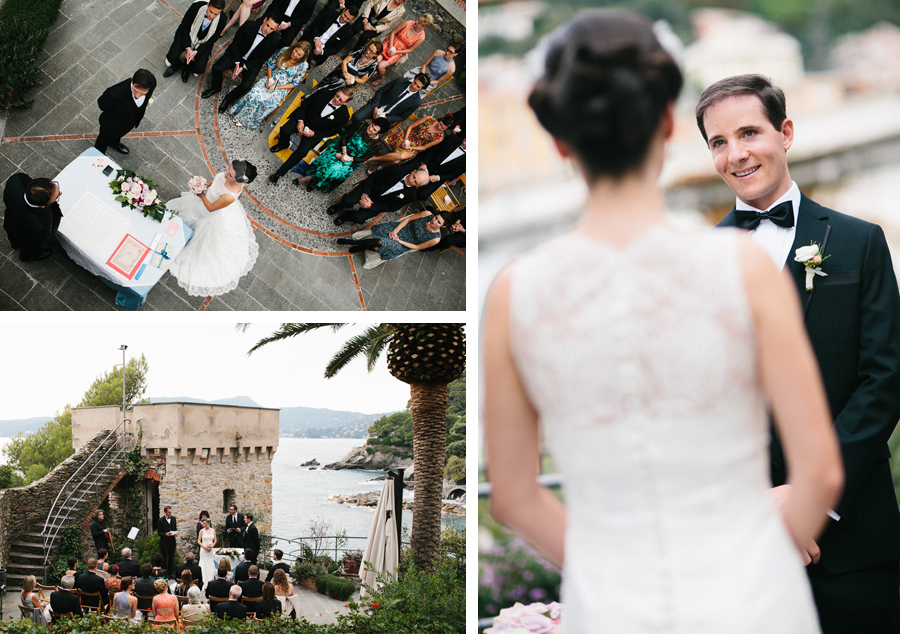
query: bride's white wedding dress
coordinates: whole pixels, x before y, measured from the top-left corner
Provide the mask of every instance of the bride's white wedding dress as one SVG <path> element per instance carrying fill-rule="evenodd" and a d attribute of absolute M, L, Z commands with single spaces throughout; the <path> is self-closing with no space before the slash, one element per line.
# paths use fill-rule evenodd
<path fill-rule="evenodd" d="M 200 548 L 199 561 L 199 565 L 203 578 L 203 583 L 205 585 L 216 579 L 217 569 L 214 559 L 214 551 Z M 202 544 L 208 547 L 212 547 L 214 541 L 215 533 L 214 529 L 202 529 L 199 534 L 199 539 Z"/>
<path fill-rule="evenodd" d="M 224 194 L 231 194 L 236 198 L 232 204 L 213 212 L 208 211 L 199 197 L 190 192 L 184 192 L 180 198 L 167 203 L 194 231 L 194 235 L 183 251 L 171 262 L 170 270 L 182 288 L 192 295 L 199 296 L 221 295 L 236 288 L 240 279 L 251 270 L 257 259 L 258 246 L 253 235 L 252 227 L 236 194 L 225 188 L 224 173 L 218 173 L 205 194 L 211 204 Z"/>
<path fill-rule="evenodd" d="M 539 413 L 546 443 L 564 477 L 567 509 L 563 595 L 565 633 L 800 634 L 820 631 L 804 567 L 770 496 L 767 419 L 757 377 L 755 331 L 744 288 L 735 235 L 726 230 L 688 229 L 656 226 L 622 249 L 583 235 L 566 235 L 551 241 L 514 263 L 510 291 L 511 340 L 517 367 L 530 398 Z"/>

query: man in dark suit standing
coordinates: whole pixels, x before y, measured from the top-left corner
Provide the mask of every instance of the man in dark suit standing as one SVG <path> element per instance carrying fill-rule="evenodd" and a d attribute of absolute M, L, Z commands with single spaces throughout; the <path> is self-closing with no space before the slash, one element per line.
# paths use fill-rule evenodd
<path fill-rule="evenodd" d="M 176 567 L 175 576 L 176 579 L 180 579 L 183 572 L 187 570 L 191 572 L 192 580 L 200 583 L 197 583 L 198 587 L 202 590 L 204 581 L 202 578 L 202 572 L 200 566 L 196 564 L 193 553 L 189 553 L 185 555 L 184 562 Z M 207 582 L 211 580 L 204 580 Z"/>
<path fill-rule="evenodd" d="M 218 111 L 223 114 L 228 107 L 251 89 L 261 68 L 279 46 L 280 36 L 276 31 L 277 23 L 275 19 L 267 16 L 257 21 L 249 21 L 239 28 L 231 44 L 211 68 L 211 87 L 200 95 L 205 99 L 221 91 L 223 80 L 223 72 L 230 71 L 234 80 L 241 76 L 241 83 L 235 88 L 221 101 Z"/>
<path fill-rule="evenodd" d="M 248 570 L 248 577 L 249 578 L 239 583 L 242 589 L 242 596 L 246 598 L 255 598 L 262 597 L 262 591 L 263 583 L 259 579 L 259 568 L 255 565 L 251 565 Z"/>
<path fill-rule="evenodd" d="M 50 607 L 54 614 L 69 614 L 82 615 L 82 611 L 79 598 L 72 590 L 74 586 L 74 578 L 69 575 L 62 577 L 60 584 L 60 590 L 51 593 L 50 600 Z"/>
<path fill-rule="evenodd" d="M 225 598 L 229 596 L 230 589 L 233 584 L 226 580 L 227 572 L 225 569 L 221 567 L 217 569 L 217 578 L 207 583 L 205 593 L 207 598 L 213 597 L 216 598 Z"/>
<path fill-rule="evenodd" d="M 430 76 L 426 73 L 419 73 L 410 81 L 403 78 L 398 78 L 381 87 L 369 102 L 355 111 L 351 120 L 351 124 L 357 124 L 364 120 L 372 118 L 385 118 L 392 124 L 405 120 L 421 105 L 421 98 L 420 91 L 426 86 L 430 84 Z"/>
<path fill-rule="evenodd" d="M 174 572 L 174 556 L 175 552 L 177 531 L 176 518 L 173 516 L 171 506 L 165 506 L 164 511 L 164 516 L 158 520 L 157 531 L 159 538 L 160 550 L 163 557 L 166 573 L 171 578 L 173 578 Z"/>
<path fill-rule="evenodd" d="M 285 175 L 298 163 L 321 141 L 338 133 L 350 117 L 347 105 L 353 93 L 349 87 L 341 87 L 334 94 L 324 91 L 317 91 L 304 98 L 299 106 L 290 114 L 288 119 L 279 130 L 277 144 L 269 149 L 274 153 L 287 148 L 292 134 L 299 134 L 302 139 L 298 147 L 288 158 L 269 178 L 270 183 L 276 184 L 281 176 Z"/>
<path fill-rule="evenodd" d="M 132 559 L 132 552 L 130 548 L 123 548 L 121 552 L 122 560 L 117 565 L 120 577 L 130 576 L 136 578 L 140 576 L 141 572 L 141 568 L 139 564 Z"/>
<path fill-rule="evenodd" d="M 242 543 L 243 530 L 245 525 L 243 514 L 239 513 L 235 504 L 231 504 L 229 508 L 230 513 L 226 518 L 225 527 L 226 525 L 226 532 L 229 542 L 229 546 L 233 548 L 241 547 Z"/>
<path fill-rule="evenodd" d="M 201 1 L 195 2 L 188 8 L 175 34 L 174 39 L 165 59 L 167 68 L 162 77 L 170 77 L 181 68 L 181 80 L 186 83 L 190 72 L 197 76 L 205 72 L 213 47 L 223 30 L 227 19 L 221 14 L 225 6 L 225 0 L 209 0 L 208 4 Z"/>
<path fill-rule="evenodd" d="M 24 173 L 16 173 L 8 178 L 3 195 L 5 210 L 3 226 L 14 249 L 21 249 L 19 256 L 21 261 L 35 261 L 45 259 L 53 254 L 49 246 L 59 226 L 62 216 L 58 203 L 61 193 L 57 184 L 46 178 L 32 179 Z"/>
<path fill-rule="evenodd" d="M 273 0 L 266 12 L 278 21 L 278 30 L 281 36 L 280 46 L 285 47 L 290 45 L 301 31 L 303 26 L 308 22 L 316 6 L 316 0 Z"/>
<path fill-rule="evenodd" d="M 383 212 L 394 211 L 414 201 L 427 199 L 422 193 L 424 187 L 431 181 L 427 168 L 421 167 L 415 168 L 406 163 L 402 163 L 385 167 L 371 175 L 325 211 L 329 215 L 339 214 L 334 222 L 338 226 L 348 221 L 361 224 Z"/>
<path fill-rule="evenodd" d="M 109 605 L 110 598 L 108 590 L 105 584 L 105 580 L 96 574 L 97 564 L 97 559 L 91 558 L 87 560 L 88 571 L 79 575 L 78 574 L 77 585 L 80 591 L 92 593 L 99 593 L 102 601 L 101 612 L 105 611 L 105 607 Z M 86 600 L 85 605 L 92 605 Z"/>
<path fill-rule="evenodd" d="M 340 51 L 344 45 L 353 35 L 353 22 L 358 15 L 359 9 L 357 5 L 349 4 L 342 9 L 335 3 L 329 3 L 320 13 L 306 31 L 304 38 L 311 42 L 313 47 L 309 57 L 310 66 L 314 67 L 321 64 L 332 55 Z"/>
<path fill-rule="evenodd" d="M 216 605 L 215 611 L 217 620 L 232 619 L 237 619 L 241 620 L 245 619 L 248 611 L 247 607 L 240 602 L 242 591 L 240 587 L 236 585 L 231 587 L 229 595 L 229 601 L 223 602 Z"/>
<path fill-rule="evenodd" d="M 102 112 L 99 118 L 100 130 L 94 147 L 105 154 L 109 146 L 124 154 L 128 154 L 129 150 L 120 139 L 133 129 L 139 126 L 156 86 L 156 78 L 149 70 L 139 69 L 132 78 L 107 88 L 97 101 Z"/>
<path fill-rule="evenodd" d="M 842 453 L 845 475 L 844 491 L 817 543 L 807 545 L 808 571 L 824 634 L 850 634 L 900 632 L 900 515 L 891 477 L 887 442 L 900 416 L 900 297 L 886 241 L 881 227 L 822 207 L 802 194 L 789 175 L 786 154 L 794 139 L 793 122 L 787 118 L 783 92 L 760 75 L 742 75 L 721 80 L 704 91 L 696 110 L 698 124 L 711 152 L 716 170 L 738 198 L 735 207 L 719 225 L 741 227 L 793 277 L 803 309 L 808 334 L 819 364 Z M 790 485 L 786 485 L 787 468 L 780 443 L 774 431 L 771 446 L 771 470 L 776 500 L 790 495 Z M 805 265 L 812 256 L 795 253 L 801 247 L 818 252 L 822 262 Z"/>
<path fill-rule="evenodd" d="M 260 549 L 260 542 L 257 528 L 253 522 L 253 514 L 246 514 L 245 519 L 244 544 L 245 552 L 252 551 L 254 556 L 250 559 L 255 565 Z"/>

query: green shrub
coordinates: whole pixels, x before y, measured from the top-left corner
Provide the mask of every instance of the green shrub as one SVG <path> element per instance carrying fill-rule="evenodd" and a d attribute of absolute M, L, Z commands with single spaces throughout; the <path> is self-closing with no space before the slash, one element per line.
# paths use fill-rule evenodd
<path fill-rule="evenodd" d="M 0 110 L 8 111 L 12 107 L 30 108 L 34 100 L 27 100 L 26 95 L 40 84 L 40 69 L 38 59 L 42 51 L 46 33 L 14 19 L 12 20 L 0 20 L 0 32 L 4 33 L 0 41 Z"/>
<path fill-rule="evenodd" d="M 354 582 L 348 579 L 337 577 L 333 577 L 327 584 L 327 593 L 333 598 L 342 601 L 346 600 L 353 594 L 356 589 Z"/>
<path fill-rule="evenodd" d="M 57 558 L 51 562 L 49 573 L 50 582 L 58 585 L 63 575 L 68 568 L 68 558 L 74 556 L 81 560 L 82 556 L 79 530 L 75 525 L 67 524 L 60 530 L 59 537 L 59 545 L 57 551 Z M 86 572 L 87 568 L 80 560 L 76 570 L 79 573 Z"/>
<path fill-rule="evenodd" d="M 466 460 L 454 455 L 449 457 L 444 470 L 444 478 L 457 483 L 463 483 L 466 478 Z"/>
<path fill-rule="evenodd" d="M 333 575 L 329 574 L 323 574 L 318 577 L 315 582 L 316 588 L 318 592 L 322 594 L 326 594 L 329 583 L 334 580 L 339 579 Z"/>
<path fill-rule="evenodd" d="M 5 0 L 0 7 L 0 22 L 10 23 L 14 20 L 18 20 L 37 30 L 47 30 L 57 19 L 62 0 Z M 43 46 L 43 40 L 39 43 Z"/>
<path fill-rule="evenodd" d="M 307 578 L 311 578 L 315 581 L 320 576 L 326 574 L 326 569 L 322 566 L 313 563 L 308 561 L 304 561 L 296 560 L 291 569 L 291 575 L 295 583 L 300 584 L 302 579 Z"/>
<path fill-rule="evenodd" d="M 465 460 L 466 456 L 466 440 L 458 440 L 448 444 L 446 448 L 446 459 L 449 461 L 450 456 L 455 456 Z"/>

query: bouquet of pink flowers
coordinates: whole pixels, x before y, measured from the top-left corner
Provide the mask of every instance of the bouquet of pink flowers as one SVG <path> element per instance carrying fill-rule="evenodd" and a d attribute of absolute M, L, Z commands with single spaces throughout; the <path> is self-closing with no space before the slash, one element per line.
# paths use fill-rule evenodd
<path fill-rule="evenodd" d="M 188 185 L 191 192 L 198 195 L 206 191 L 207 187 L 206 180 L 199 176 L 193 176 L 189 181 Z"/>
<path fill-rule="evenodd" d="M 115 194 L 115 200 L 119 201 L 123 206 L 138 210 L 145 216 L 161 221 L 167 209 L 158 194 L 151 180 L 146 177 L 138 177 L 132 170 L 117 170 L 117 177 L 108 183 Z"/>
<path fill-rule="evenodd" d="M 548 604 L 540 603 L 534 603 L 527 605 L 516 603 L 513 607 L 502 609 L 499 614 L 494 618 L 492 627 L 485 631 L 485 634 L 533 634 L 561 634 L 561 604 L 554 602 Z"/>

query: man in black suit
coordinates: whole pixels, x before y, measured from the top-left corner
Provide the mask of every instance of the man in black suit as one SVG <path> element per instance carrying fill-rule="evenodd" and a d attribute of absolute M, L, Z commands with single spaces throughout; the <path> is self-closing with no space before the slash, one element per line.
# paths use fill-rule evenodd
<path fill-rule="evenodd" d="M 106 606 L 108 606 L 110 598 L 108 590 L 105 584 L 105 580 L 96 574 L 97 564 L 97 559 L 91 557 L 87 562 L 88 571 L 77 576 L 77 585 L 80 591 L 92 593 L 99 593 L 102 601 L 101 611 L 104 611 Z M 86 600 L 85 605 L 90 605 Z"/>
<path fill-rule="evenodd" d="M 241 83 L 236 87 L 221 101 L 218 111 L 222 114 L 233 103 L 251 89 L 261 68 L 279 46 L 280 36 L 276 31 L 277 23 L 274 18 L 265 17 L 258 21 L 248 21 L 238 30 L 231 44 L 211 68 L 211 87 L 202 93 L 201 97 L 205 99 L 221 91 L 224 71 L 231 71 L 233 78 L 241 77 Z"/>
<path fill-rule="evenodd" d="M 414 113 L 421 103 L 420 91 L 431 82 L 428 73 L 419 73 L 410 81 L 403 78 L 398 78 L 381 87 L 369 102 L 355 111 L 351 120 L 351 124 L 357 124 L 366 119 L 384 117 L 393 124 L 404 120 Z"/>
<path fill-rule="evenodd" d="M 263 583 L 259 579 L 259 568 L 255 565 L 251 565 L 248 570 L 248 578 L 238 584 L 242 587 L 242 596 L 246 598 L 253 598 L 262 597 L 262 591 Z"/>
<path fill-rule="evenodd" d="M 884 234 L 879 226 L 822 207 L 800 193 L 789 174 L 786 153 L 794 139 L 793 122 L 787 118 L 783 92 L 760 75 L 743 75 L 719 81 L 704 92 L 697 107 L 697 121 L 711 151 L 716 170 L 737 197 L 737 204 L 719 225 L 745 227 L 780 267 L 786 266 L 798 289 L 808 333 L 820 368 L 842 454 L 845 476 L 844 490 L 818 542 L 807 545 L 808 571 L 824 634 L 900 632 L 900 518 L 889 466 L 888 440 L 900 416 L 900 296 Z M 771 448 L 771 471 L 776 499 L 788 494 L 787 468 L 779 440 L 773 429 Z M 794 260 L 797 248 L 811 246 L 816 245 L 823 260 L 808 282 L 806 266 Z"/>
<path fill-rule="evenodd" d="M 60 584 L 60 590 L 51 593 L 50 600 L 50 607 L 54 614 L 70 614 L 81 615 L 82 613 L 79 597 L 72 591 L 74 584 L 74 578 L 69 575 L 62 577 Z"/>
<path fill-rule="evenodd" d="M 253 514 L 246 514 L 245 517 L 244 545 L 245 551 L 252 551 L 254 554 L 251 560 L 255 565 L 260 549 L 260 543 L 258 530 L 253 521 Z"/>
<path fill-rule="evenodd" d="M 159 519 L 157 525 L 157 531 L 159 538 L 160 550 L 162 554 L 167 575 L 172 579 L 174 568 L 174 556 L 175 552 L 177 531 L 176 518 L 173 516 L 171 506 L 165 506 L 164 511 L 164 516 Z"/>
<path fill-rule="evenodd" d="M 250 549 L 244 548 L 244 560 L 233 569 L 233 579 L 236 584 L 249 578 L 249 570 L 253 565 L 252 561 L 256 557 L 256 553 Z"/>
<path fill-rule="evenodd" d="M 349 4 L 341 9 L 336 3 L 329 3 L 320 13 L 307 30 L 304 36 L 313 46 L 308 59 L 311 67 L 315 67 L 343 48 L 345 43 L 354 35 L 353 28 L 353 22 L 358 15 L 359 9 L 357 5 Z"/>
<path fill-rule="evenodd" d="M 209 3 L 194 2 L 187 10 L 175 34 L 173 42 L 165 58 L 167 67 L 162 76 L 166 78 L 171 76 L 181 68 L 181 80 L 186 83 L 191 72 L 197 77 L 204 72 L 215 43 L 223 31 L 227 18 L 221 15 L 225 5 L 225 0 L 209 0 Z"/>
<path fill-rule="evenodd" d="M 109 535 L 109 531 L 106 527 L 104 513 L 102 510 L 98 510 L 92 523 L 90 528 L 95 547 L 99 554 L 100 549 L 105 549 L 109 543 L 107 536 Z"/>
<path fill-rule="evenodd" d="M 321 141 L 338 133 L 350 117 L 347 105 L 353 93 L 349 87 L 341 87 L 334 94 L 324 91 L 317 91 L 304 98 L 299 106 L 291 114 L 279 131 L 277 144 L 269 149 L 274 153 L 288 148 L 291 134 L 300 134 L 302 139 L 298 147 L 288 158 L 269 178 L 270 183 L 276 184 L 281 176 L 285 175 L 298 163 Z"/>
<path fill-rule="evenodd" d="M 105 154 L 109 146 L 124 154 L 128 154 L 129 150 L 120 139 L 133 129 L 139 126 L 156 86 L 156 78 L 149 70 L 139 69 L 132 78 L 107 88 L 97 101 L 101 111 L 99 119 L 100 130 L 94 147 Z"/>
<path fill-rule="evenodd" d="M 416 168 L 404 163 L 385 167 L 371 175 L 329 208 L 326 213 L 330 215 L 339 214 L 334 222 L 338 226 L 348 221 L 361 224 L 381 213 L 399 209 L 411 202 L 428 198 L 421 193 L 430 181 L 428 170 L 423 166 Z M 357 210 L 352 208 L 358 204 Z"/>
<path fill-rule="evenodd" d="M 451 134 L 446 136 L 440 143 L 418 154 L 412 160 L 426 165 L 429 171 L 431 184 L 425 190 L 429 196 L 445 183 L 454 184 L 466 171 L 466 138 Z"/>
<path fill-rule="evenodd" d="M 316 0 L 274 0 L 265 13 L 276 19 L 281 38 L 280 43 L 282 47 L 289 46 L 301 31 L 303 26 L 308 22 L 316 6 Z"/>
<path fill-rule="evenodd" d="M 230 514 L 226 516 L 225 527 L 226 525 L 226 534 L 228 538 L 230 547 L 234 548 L 241 547 L 242 543 L 243 530 L 245 525 L 243 514 L 239 513 L 235 504 L 230 504 Z"/>
<path fill-rule="evenodd" d="M 190 571 L 193 581 L 198 582 L 198 587 L 202 590 L 204 581 L 202 578 L 202 572 L 200 566 L 196 564 L 193 553 L 187 553 L 184 559 L 184 563 L 177 566 L 176 571 L 175 578 L 180 579 L 183 572 L 186 570 Z M 209 580 L 204 580 L 208 582 Z"/>
<path fill-rule="evenodd" d="M 230 589 L 233 584 L 226 580 L 227 572 L 224 568 L 217 568 L 217 578 L 207 583 L 205 593 L 207 598 L 213 597 L 216 598 L 225 598 L 229 596 Z"/>
<path fill-rule="evenodd" d="M 130 548 L 123 548 L 121 552 L 122 560 L 117 565 L 120 577 L 130 576 L 136 578 L 140 576 L 141 572 L 141 568 L 139 564 L 132 559 L 132 552 Z"/>
<path fill-rule="evenodd" d="M 145 599 L 138 597 L 138 609 L 146 609 L 152 607 L 152 598 L 157 594 L 154 586 L 155 580 L 150 576 L 152 571 L 152 565 L 148 563 L 140 565 L 140 577 L 135 578 L 135 585 L 134 594 L 149 598 Z"/>
<path fill-rule="evenodd" d="M 277 548 L 273 550 L 273 565 L 269 571 L 267 579 L 271 580 L 274 575 L 276 570 L 280 569 L 284 571 L 286 575 L 290 575 L 290 566 L 286 563 L 282 561 L 283 553 L 281 549 Z"/>
<path fill-rule="evenodd" d="M 216 605 L 215 613 L 218 620 L 223 620 L 227 618 L 232 619 L 238 619 L 242 620 L 246 617 L 248 608 L 240 602 L 242 591 L 240 587 L 236 585 L 231 587 L 229 595 L 229 601 L 223 602 Z"/>
<path fill-rule="evenodd" d="M 61 221 L 62 216 L 58 202 L 61 193 L 57 184 L 46 178 L 31 179 L 28 175 L 20 172 L 9 177 L 4 190 L 3 198 L 5 209 L 3 225 L 13 249 L 21 249 L 19 256 L 21 261 L 35 261 L 45 259 L 53 254 L 50 245 Z"/>

